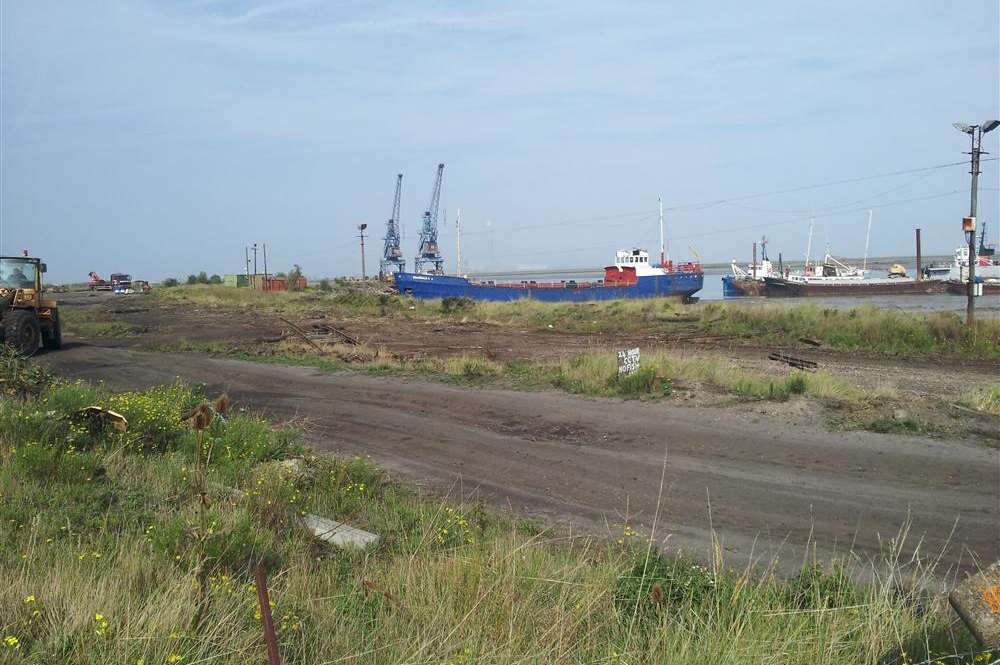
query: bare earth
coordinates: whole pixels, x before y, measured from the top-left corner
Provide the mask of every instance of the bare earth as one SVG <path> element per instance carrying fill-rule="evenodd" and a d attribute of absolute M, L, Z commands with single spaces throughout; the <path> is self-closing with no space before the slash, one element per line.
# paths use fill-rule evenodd
<path fill-rule="evenodd" d="M 71 338 L 62 352 L 41 354 L 37 358 L 63 375 L 103 381 L 115 389 L 139 389 L 179 378 L 208 384 L 211 391 L 227 390 L 241 404 L 278 419 L 304 421 L 315 446 L 322 451 L 366 455 L 395 474 L 435 492 L 469 495 L 477 490 L 487 501 L 545 521 L 619 536 L 625 520 L 647 533 L 660 506 L 655 538 L 705 558 L 714 528 L 729 562 L 766 561 L 780 552 L 783 569 L 797 567 L 809 542 L 821 558 L 850 550 L 869 555 L 887 548 L 908 521 L 907 554 L 918 545 L 922 554 L 935 555 L 944 548 L 943 562 L 963 569 L 976 560 L 993 560 L 1000 552 L 1000 451 L 975 440 L 947 440 L 856 432 L 834 432 L 727 409 L 580 398 L 558 393 L 458 388 L 438 383 L 342 374 L 321 374 L 311 370 L 192 355 L 157 353 Z"/>

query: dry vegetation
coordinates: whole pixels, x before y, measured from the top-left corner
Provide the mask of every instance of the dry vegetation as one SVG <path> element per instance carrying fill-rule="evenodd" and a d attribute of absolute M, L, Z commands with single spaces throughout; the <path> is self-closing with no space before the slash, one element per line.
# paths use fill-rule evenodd
<path fill-rule="evenodd" d="M 0 566 L 8 573 L 0 594 L 0 660 L 13 663 L 162 664 L 263 662 L 264 650 L 250 567 L 260 562 L 268 569 L 281 653 L 286 663 L 618 663 L 724 663 L 825 664 L 972 663 L 983 656 L 944 605 L 926 596 L 934 563 L 898 562 L 890 550 L 883 561 L 846 560 L 826 567 L 810 561 L 793 579 L 777 579 L 768 566 L 729 570 L 718 547 L 707 566 L 657 553 L 665 533 L 638 534 L 627 524 L 614 525 L 609 540 L 576 537 L 491 514 L 475 501 L 432 501 L 401 488 L 365 461 L 306 458 L 306 473 L 292 474 L 277 463 L 305 452 L 294 430 L 274 427 L 238 409 L 225 421 L 216 418 L 206 431 L 210 507 L 202 511 L 190 475 L 195 436 L 179 416 L 203 397 L 180 384 L 138 393 L 113 394 L 87 384 L 61 382 L 10 357 L 3 358 L 0 409 Z M 303 510 L 344 520 L 384 535 L 377 548 L 365 553 L 322 549 L 297 524 Z M 81 424 L 71 414 L 91 404 L 114 408 L 130 421 L 127 433 Z M 481 374 L 498 368 L 456 360 L 451 372 Z M 208 592 L 199 593 L 201 575 L 207 575 Z"/>

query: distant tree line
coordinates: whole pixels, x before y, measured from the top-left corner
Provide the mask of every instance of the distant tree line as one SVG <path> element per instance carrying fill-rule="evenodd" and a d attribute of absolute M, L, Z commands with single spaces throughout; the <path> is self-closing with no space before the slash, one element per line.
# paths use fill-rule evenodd
<path fill-rule="evenodd" d="M 189 274 L 186 280 L 186 284 L 192 285 L 201 284 L 211 284 L 215 285 L 222 284 L 223 280 L 221 276 L 217 274 L 208 275 L 206 271 L 202 271 L 197 274 Z M 171 277 L 162 280 L 161 285 L 164 287 L 176 287 L 181 283 L 177 278 Z"/>
<path fill-rule="evenodd" d="M 188 275 L 186 283 L 190 285 L 197 284 L 222 284 L 223 280 L 218 274 L 214 274 L 209 277 L 205 271 L 201 271 L 196 275 L 194 274 Z"/>

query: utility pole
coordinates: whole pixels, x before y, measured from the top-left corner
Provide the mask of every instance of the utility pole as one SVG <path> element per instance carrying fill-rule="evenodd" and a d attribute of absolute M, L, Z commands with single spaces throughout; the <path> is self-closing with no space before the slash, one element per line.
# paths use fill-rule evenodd
<path fill-rule="evenodd" d="M 971 190 L 970 195 L 970 212 L 969 217 L 963 220 L 963 229 L 966 233 L 968 238 L 968 273 L 967 296 L 967 313 L 966 322 L 969 327 L 974 326 L 975 318 L 974 306 L 975 290 L 975 265 L 978 259 L 975 247 L 975 226 L 977 210 L 978 182 L 978 177 L 980 173 L 980 154 L 990 154 L 982 152 L 982 138 L 984 133 L 988 133 L 1000 125 L 1000 121 L 996 120 L 984 121 L 981 125 L 969 125 L 962 123 L 953 123 L 955 128 L 970 135 L 971 142 L 970 157 Z"/>
<path fill-rule="evenodd" d="M 367 224 L 361 224 L 358 226 L 359 232 L 361 252 L 361 256 L 362 278 L 366 279 L 365 250 L 365 243 L 364 245 L 365 237 L 364 232 L 367 227 Z"/>
<path fill-rule="evenodd" d="M 264 276 L 265 282 L 267 281 L 268 277 L 267 257 L 266 248 L 266 243 L 262 243 L 263 262 Z"/>
<path fill-rule="evenodd" d="M 258 271 L 257 262 L 257 256 L 258 248 L 257 243 L 254 243 L 252 247 L 254 257 L 253 260 L 253 274 L 256 275 Z"/>
<path fill-rule="evenodd" d="M 249 248 L 245 245 L 245 273 L 249 279 L 250 269 Z"/>

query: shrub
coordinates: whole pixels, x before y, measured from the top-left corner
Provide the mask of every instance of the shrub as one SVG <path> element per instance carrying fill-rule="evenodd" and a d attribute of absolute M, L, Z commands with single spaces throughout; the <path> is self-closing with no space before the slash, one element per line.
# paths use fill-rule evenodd
<path fill-rule="evenodd" d="M 178 286 L 180 284 L 176 278 L 171 277 L 165 279 L 161 282 L 161 286 L 169 288 Z"/>
<path fill-rule="evenodd" d="M 448 374 L 461 378 L 472 380 L 494 377 L 501 375 L 503 371 L 502 366 L 491 360 L 483 358 L 461 358 L 446 362 L 446 370 Z"/>
<path fill-rule="evenodd" d="M 186 280 L 187 285 L 193 285 L 198 284 L 198 278 L 197 276 L 193 274 L 189 274 Z"/>
<path fill-rule="evenodd" d="M 467 311 L 471 309 L 475 306 L 475 301 L 469 298 L 463 297 L 445 297 L 441 303 L 441 312 L 447 314 Z"/>
<path fill-rule="evenodd" d="M 0 344 L 0 397 L 26 398 L 43 393 L 54 381 L 53 376 L 42 366 L 30 362 L 8 345 Z"/>
<path fill-rule="evenodd" d="M 624 615 L 631 616 L 633 612 L 646 615 L 667 607 L 687 604 L 699 605 L 715 592 L 717 583 L 715 575 L 705 567 L 683 557 L 670 558 L 658 553 L 650 553 L 647 561 L 646 553 L 639 553 L 635 558 L 629 570 L 618 579 L 615 604 Z"/>
<path fill-rule="evenodd" d="M 820 563 L 803 568 L 797 575 L 788 581 L 787 592 L 789 602 L 803 609 L 825 607 L 830 608 L 856 605 L 861 602 L 862 593 L 841 566 L 835 565 L 825 569 Z"/>
<path fill-rule="evenodd" d="M 215 285 L 223 284 L 222 278 L 217 274 L 213 274 L 209 279 L 208 283 Z"/>
<path fill-rule="evenodd" d="M 786 386 L 789 393 L 799 395 L 805 394 L 808 387 L 808 383 L 806 377 L 801 374 L 796 374 L 789 377 L 786 381 Z"/>
<path fill-rule="evenodd" d="M 608 384 L 613 387 L 618 394 L 625 396 L 660 395 L 670 393 L 671 383 L 669 379 L 660 376 L 654 367 L 644 367 L 629 375 L 615 374 Z"/>
<path fill-rule="evenodd" d="M 302 276 L 301 268 L 298 264 L 294 264 L 292 268 L 288 273 L 287 278 L 288 289 L 291 291 L 296 291 L 300 290 L 299 281 Z"/>
<path fill-rule="evenodd" d="M 332 287 L 329 279 L 324 278 L 319 281 L 318 285 L 318 289 L 323 292 L 327 293 L 332 291 Z"/>

